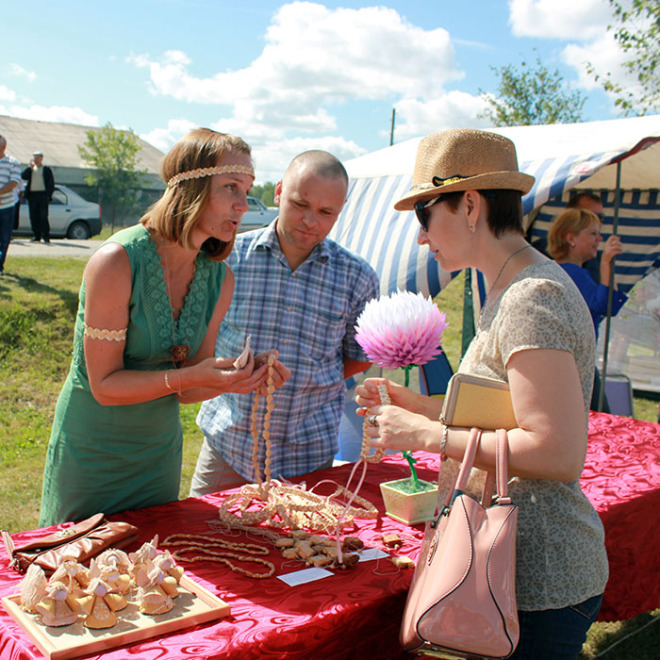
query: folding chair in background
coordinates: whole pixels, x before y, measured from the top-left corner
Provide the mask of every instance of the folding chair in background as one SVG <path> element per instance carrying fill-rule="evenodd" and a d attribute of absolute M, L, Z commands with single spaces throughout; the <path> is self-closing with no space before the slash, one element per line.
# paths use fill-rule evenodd
<path fill-rule="evenodd" d="M 608 372 L 605 382 L 605 394 L 609 405 L 610 413 L 621 416 L 634 417 L 634 409 L 633 390 L 631 380 L 626 374 Z"/>
<path fill-rule="evenodd" d="M 454 371 L 444 351 L 443 351 L 435 358 L 426 364 L 419 367 L 420 391 L 424 395 L 442 397 L 445 395 L 449 381 Z"/>

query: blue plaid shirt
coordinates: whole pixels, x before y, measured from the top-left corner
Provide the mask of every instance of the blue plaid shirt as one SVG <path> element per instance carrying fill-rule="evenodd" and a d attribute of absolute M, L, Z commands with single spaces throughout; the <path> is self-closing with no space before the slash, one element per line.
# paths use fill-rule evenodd
<path fill-rule="evenodd" d="M 231 305 L 220 328 L 216 345 L 216 356 L 237 357 L 243 349 L 247 334 L 251 335 L 251 344 L 254 354 L 277 348 L 282 362 L 292 371 L 291 377 L 274 395 L 275 408 L 271 420 L 271 474 L 273 478 L 287 478 L 313 471 L 333 458 L 338 449 L 338 428 L 344 405 L 345 387 L 343 372 L 344 358 L 369 361 L 355 339 L 355 324 L 367 301 L 378 295 L 379 285 L 376 273 L 366 262 L 329 239 L 316 246 L 305 262 L 292 272 L 282 252 L 275 231 L 275 222 L 268 227 L 238 235 L 228 262 L 235 276 L 235 289 Z M 201 406 L 197 422 L 211 444 L 238 473 L 253 483 L 256 479 L 252 458 L 251 417 L 252 395 L 229 393 L 205 402 Z M 259 462 L 262 477 L 264 473 L 264 440 L 260 437 Z M 257 427 L 262 430 L 265 401 L 261 398 Z"/>

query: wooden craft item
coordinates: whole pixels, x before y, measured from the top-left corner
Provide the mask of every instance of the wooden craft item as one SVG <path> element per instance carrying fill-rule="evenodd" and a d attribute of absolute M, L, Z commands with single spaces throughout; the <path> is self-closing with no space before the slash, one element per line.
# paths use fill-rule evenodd
<path fill-rule="evenodd" d="M 109 649 L 138 642 L 150 638 L 219 619 L 229 615 L 231 606 L 205 589 L 184 574 L 179 585 L 179 595 L 171 611 L 157 617 L 141 614 L 138 603 L 130 602 L 122 611 L 116 625 L 106 630 L 89 630 L 84 626 L 82 617 L 72 625 L 50 629 L 40 623 L 38 615 L 27 613 L 21 607 L 19 594 L 2 598 L 2 605 L 12 618 L 25 632 L 30 639 L 49 660 L 67 660 L 78 657 L 98 654 Z"/>

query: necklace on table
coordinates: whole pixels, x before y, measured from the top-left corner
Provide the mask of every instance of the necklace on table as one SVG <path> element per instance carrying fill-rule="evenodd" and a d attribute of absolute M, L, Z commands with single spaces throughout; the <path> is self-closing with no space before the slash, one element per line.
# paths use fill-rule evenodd
<path fill-rule="evenodd" d="M 265 546 L 249 543 L 232 542 L 200 534 L 175 533 L 167 537 L 162 543 L 163 545 L 184 546 L 172 552 L 172 557 L 181 562 L 209 561 L 223 563 L 229 567 L 232 571 L 256 579 L 263 579 L 271 577 L 275 572 L 275 566 L 272 562 L 254 555 L 269 555 L 269 550 Z M 260 573 L 256 573 L 235 564 L 232 559 L 247 563 L 256 563 L 265 566 L 267 570 Z M 184 557 L 185 553 L 195 552 L 198 554 Z"/>

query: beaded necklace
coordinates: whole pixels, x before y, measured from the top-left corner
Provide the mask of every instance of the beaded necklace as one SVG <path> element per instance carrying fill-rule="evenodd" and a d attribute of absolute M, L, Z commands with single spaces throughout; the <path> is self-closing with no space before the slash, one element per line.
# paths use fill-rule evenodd
<path fill-rule="evenodd" d="M 271 482 L 271 472 L 272 446 L 270 440 L 270 420 L 275 407 L 274 400 L 273 367 L 275 359 L 274 355 L 271 353 L 268 358 L 268 372 L 266 384 L 267 393 L 266 396 L 266 410 L 264 415 L 262 436 L 264 440 L 266 449 L 264 470 L 266 482 L 266 490 Z M 259 438 L 259 434 L 257 428 L 257 422 L 258 410 L 261 396 L 259 392 L 255 391 L 253 397 L 253 403 L 251 413 L 251 431 L 253 446 L 252 461 L 258 484 L 261 488 L 263 484 L 258 460 Z"/>
<path fill-rule="evenodd" d="M 165 268 L 168 275 L 166 279 L 166 287 L 170 304 L 170 316 L 172 339 L 172 347 L 168 350 L 175 368 L 181 367 L 189 357 L 190 353 L 190 347 L 187 342 L 188 336 L 190 311 L 191 303 L 188 299 L 190 295 L 190 290 L 193 286 L 197 265 L 197 260 L 194 261 L 192 275 L 187 294 L 184 298 L 183 306 L 181 312 L 185 309 L 185 319 L 182 319 L 180 314 L 178 321 L 175 320 L 174 311 L 169 284 L 169 264 L 167 256 L 167 246 L 165 246 L 163 252 L 165 263 Z M 176 344 L 176 328 L 181 325 L 181 320 L 185 321 L 185 330 L 183 336 L 184 344 Z"/>
<path fill-rule="evenodd" d="M 268 362 L 266 405 L 262 435 L 265 443 L 265 482 L 262 478 L 258 462 L 259 434 L 257 427 L 257 414 L 261 395 L 255 391 L 251 415 L 251 431 L 253 443 L 253 463 L 258 483 L 243 486 L 240 491 L 225 498 L 218 512 L 220 521 L 228 527 L 241 529 L 262 524 L 277 527 L 304 528 L 327 532 L 352 523 L 353 518 L 376 518 L 378 514 L 376 506 L 339 485 L 330 496 L 322 496 L 306 489 L 304 485 L 284 484 L 271 478 L 271 465 L 272 449 L 270 438 L 270 418 L 275 407 L 273 378 L 275 357 L 270 354 Z M 345 505 L 338 502 L 338 498 L 347 498 L 349 504 Z"/>
<path fill-rule="evenodd" d="M 368 416 L 365 415 L 363 423 L 363 439 L 360 457 L 360 461 L 356 462 L 352 469 L 348 479 L 347 484 L 344 490 L 351 495 L 345 509 L 346 513 L 350 510 L 353 500 L 360 500 L 358 494 L 361 488 L 366 475 L 367 467 L 367 463 L 377 463 L 381 461 L 384 455 L 384 448 L 376 448 L 372 454 L 369 453 L 371 448 L 368 442 L 369 437 L 368 428 Z M 381 384 L 377 386 L 381 405 L 389 405 L 391 401 L 385 385 Z M 361 464 L 363 467 L 361 476 L 354 493 L 351 494 L 349 488 L 357 469 Z"/>
<path fill-rule="evenodd" d="M 373 454 L 369 455 L 370 447 L 368 440 L 369 436 L 368 431 L 368 417 L 365 415 L 363 423 L 363 440 L 360 457 L 364 461 L 370 463 L 379 463 L 384 454 L 384 449 L 380 448 L 376 448 Z M 381 404 L 382 405 L 389 405 L 391 401 L 385 385 L 380 383 L 377 387 Z"/>
<path fill-rule="evenodd" d="M 162 541 L 162 545 L 177 546 L 184 546 L 171 553 L 173 558 L 181 562 L 211 561 L 225 564 L 234 572 L 256 579 L 263 579 L 271 577 L 275 572 L 275 566 L 272 562 L 254 555 L 269 555 L 269 550 L 265 547 L 250 543 L 238 543 L 226 541 L 211 536 L 178 533 L 170 535 Z M 256 563 L 264 566 L 268 569 L 262 573 L 255 573 L 233 563 L 232 559 L 246 563 Z M 199 553 L 193 556 L 183 556 L 191 552 Z"/>

